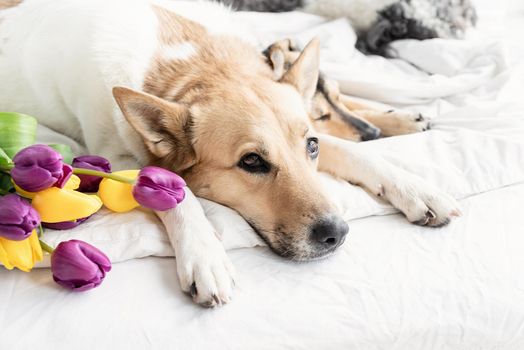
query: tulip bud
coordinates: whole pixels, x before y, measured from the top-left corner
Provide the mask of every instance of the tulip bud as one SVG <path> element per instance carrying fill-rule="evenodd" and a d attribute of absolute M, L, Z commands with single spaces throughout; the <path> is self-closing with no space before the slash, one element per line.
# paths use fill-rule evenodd
<path fill-rule="evenodd" d="M 149 166 L 142 169 L 139 173 L 135 184 L 133 188 L 133 195 L 137 202 L 142 206 L 156 210 L 163 211 L 176 207 L 185 197 L 184 187 L 186 183 L 180 176 L 168 170 L 153 166 Z"/>
<path fill-rule="evenodd" d="M 85 242 L 77 240 L 70 240 L 59 244 L 55 249 L 51 257 L 51 268 L 53 275 L 53 279 L 62 286 L 75 291 L 85 291 L 99 286 L 103 281 L 107 272 L 111 271 L 111 263 L 109 259 L 105 254 L 95 247 Z"/>
<path fill-rule="evenodd" d="M 43 259 L 43 255 L 36 230 L 33 230 L 32 234 L 27 239 L 20 241 L 15 241 L 0 237 L 0 261 L 9 271 L 15 267 L 23 271 L 28 272 L 34 267 L 35 263 Z"/>
<path fill-rule="evenodd" d="M 85 155 L 74 158 L 72 163 L 73 167 L 78 168 L 94 170 L 110 173 L 111 171 L 111 166 L 110 162 L 106 159 L 102 157 L 89 155 Z M 79 174 L 81 181 L 80 186 L 78 190 L 82 192 L 97 192 L 102 178 L 95 176 Z"/>
<path fill-rule="evenodd" d="M 139 203 L 134 199 L 132 191 L 133 191 L 133 186 L 129 183 L 117 181 L 110 178 L 104 178 L 101 182 L 99 188 L 98 195 L 107 208 L 115 212 L 127 212 L 139 206 Z M 137 170 L 125 170 L 114 172 L 113 175 L 117 175 L 132 180 L 137 178 L 139 171 Z"/>
<path fill-rule="evenodd" d="M 13 159 L 14 167 L 10 173 L 15 183 L 21 188 L 26 191 L 33 192 L 37 192 L 48 188 L 54 186 L 62 188 L 72 174 L 72 167 L 64 163 L 61 155 L 49 146 L 40 144 L 27 147 L 18 152 Z"/>
<path fill-rule="evenodd" d="M 40 217 L 37 211 L 26 200 L 15 194 L 11 194 L 0 197 L 0 237 L 2 237 L 10 240 L 19 241 L 27 239 L 40 222 Z"/>

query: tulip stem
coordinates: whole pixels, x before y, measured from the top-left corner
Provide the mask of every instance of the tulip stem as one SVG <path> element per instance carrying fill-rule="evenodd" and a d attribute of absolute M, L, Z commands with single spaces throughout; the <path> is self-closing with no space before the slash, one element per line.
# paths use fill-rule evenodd
<path fill-rule="evenodd" d="M 11 193 L 8 191 L 6 191 L 2 189 L 0 189 L 0 195 L 6 195 Z"/>
<path fill-rule="evenodd" d="M 39 239 L 40 244 L 42 249 L 43 250 L 49 253 L 50 254 L 52 254 L 54 252 L 54 248 L 53 248 L 41 240 Z"/>
<path fill-rule="evenodd" d="M 73 168 L 73 173 L 76 174 L 88 175 L 100 177 L 107 178 L 117 181 L 126 183 L 130 184 L 134 184 L 136 180 L 122 176 L 111 173 L 108 173 L 100 171 L 88 169 L 78 168 Z"/>

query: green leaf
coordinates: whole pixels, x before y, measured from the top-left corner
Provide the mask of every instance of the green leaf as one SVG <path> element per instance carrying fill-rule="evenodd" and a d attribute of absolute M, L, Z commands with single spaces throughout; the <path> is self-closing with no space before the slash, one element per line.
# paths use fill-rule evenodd
<path fill-rule="evenodd" d="M 0 147 L 11 158 L 21 149 L 34 144 L 36 134 L 37 122 L 35 118 L 24 114 L 9 112 L 0 112 Z"/>
<path fill-rule="evenodd" d="M 14 187 L 12 181 L 11 183 L 11 178 L 8 174 L 1 172 L 0 173 L 0 195 L 3 195 L 9 193 L 14 192 Z"/>
<path fill-rule="evenodd" d="M 49 144 L 47 145 L 54 149 L 61 154 L 63 158 L 65 163 L 70 164 L 72 163 L 72 160 L 74 156 L 73 152 L 70 146 L 63 144 Z"/>
<path fill-rule="evenodd" d="M 12 161 L 10 157 L 8 156 L 4 150 L 0 148 L 0 169 L 1 167 L 5 167 L 8 165 L 12 163 Z"/>

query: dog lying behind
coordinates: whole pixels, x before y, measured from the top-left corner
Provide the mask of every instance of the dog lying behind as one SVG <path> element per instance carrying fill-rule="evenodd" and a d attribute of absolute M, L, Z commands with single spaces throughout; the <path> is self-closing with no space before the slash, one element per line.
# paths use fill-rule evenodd
<path fill-rule="evenodd" d="M 157 214 L 165 226 L 176 255 L 176 265 L 181 287 L 198 304 L 211 307 L 230 301 L 234 284 L 234 269 L 221 243 L 195 195 L 217 202 L 238 212 L 278 255 L 295 260 L 313 260 L 332 254 L 345 240 L 349 228 L 323 188 L 318 175 L 319 170 L 361 186 L 392 204 L 412 223 L 428 226 L 442 226 L 460 213 L 456 201 L 436 187 L 390 163 L 356 143 L 319 132 L 308 117 L 319 79 L 319 41 L 313 39 L 278 79 L 265 59 L 253 45 L 238 37 L 242 32 L 235 27 L 228 11 L 213 3 L 154 0 L 24 0 L 0 13 L 0 109 L 17 111 L 36 116 L 41 124 L 83 143 L 91 153 L 106 156 L 117 170 L 151 164 L 168 168 L 180 174 L 187 181 L 186 199 L 176 208 Z"/>
<path fill-rule="evenodd" d="M 281 12 L 285 11 L 300 10 L 332 18 L 347 17 L 358 34 L 357 48 L 365 53 L 378 54 L 388 56 L 394 53 L 387 47 L 393 40 L 406 39 L 455 38 L 462 38 L 467 29 L 475 26 L 477 19 L 475 8 L 471 0 L 329 0 L 220 0 L 239 10 L 250 11 Z"/>
<path fill-rule="evenodd" d="M 423 131 L 430 130 L 430 122 L 420 114 L 395 110 L 381 111 L 356 101 L 347 96 L 341 94 L 337 82 L 326 78 L 320 73 L 310 113 L 310 119 L 317 131 L 341 138 L 353 141 L 366 141 L 384 137 L 408 134 Z M 264 52 L 269 64 L 273 69 L 275 79 L 280 79 L 296 60 L 302 52 L 288 39 L 283 39 L 269 46 Z"/>

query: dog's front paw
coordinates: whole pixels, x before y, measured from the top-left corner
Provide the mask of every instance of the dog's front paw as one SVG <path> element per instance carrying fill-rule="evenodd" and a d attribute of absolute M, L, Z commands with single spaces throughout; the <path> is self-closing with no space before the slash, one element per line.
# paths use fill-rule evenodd
<path fill-rule="evenodd" d="M 394 181 L 387 181 L 379 187 L 378 195 L 386 197 L 390 202 L 394 206 L 402 212 L 410 222 L 419 225 L 437 227 L 448 224 L 452 218 L 462 215 L 459 206 L 456 200 L 446 193 L 431 185 L 416 176 L 410 174 L 406 174 L 400 180 Z"/>
<path fill-rule="evenodd" d="M 218 238 L 216 243 L 199 246 L 194 246 L 195 249 L 185 249 L 177 259 L 177 270 L 182 290 L 190 295 L 195 303 L 205 307 L 215 307 L 226 303 L 231 300 L 234 284 L 235 270 Z"/>
<path fill-rule="evenodd" d="M 402 135 L 420 132 L 425 131 L 431 129 L 431 124 L 427 117 L 425 117 L 421 114 L 408 111 L 395 110 L 387 111 L 387 123 L 381 127 L 382 132 L 384 136 L 389 136 Z"/>

